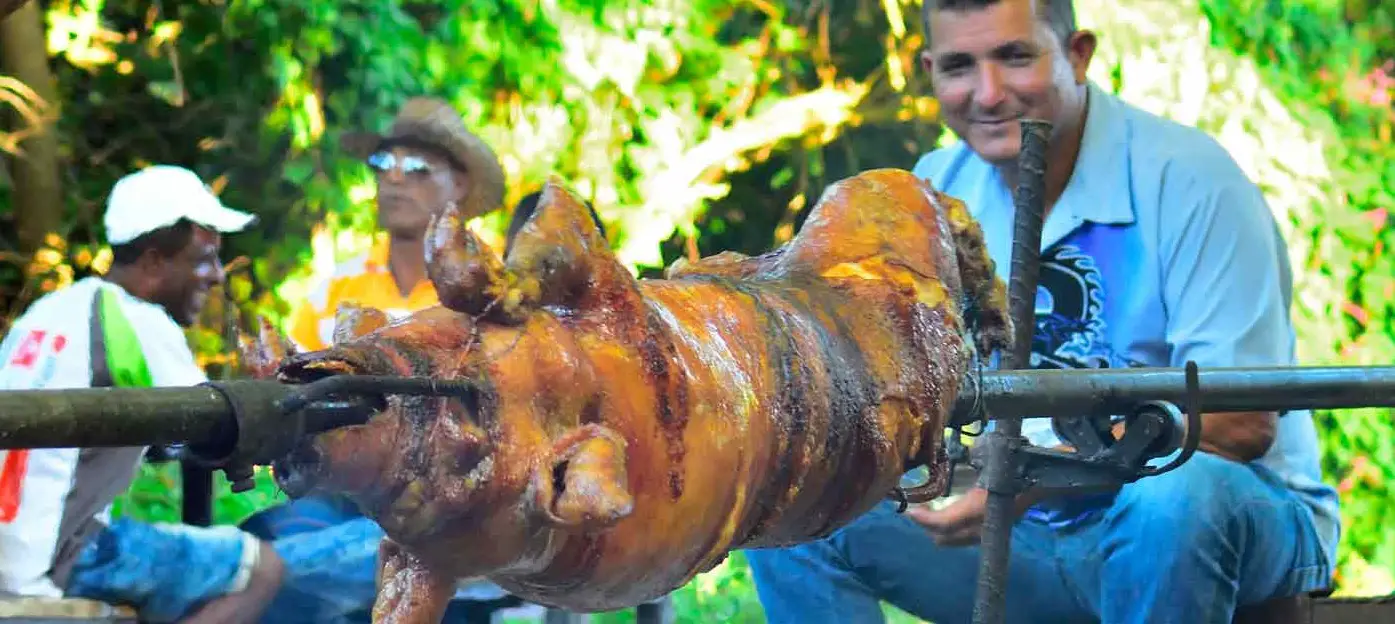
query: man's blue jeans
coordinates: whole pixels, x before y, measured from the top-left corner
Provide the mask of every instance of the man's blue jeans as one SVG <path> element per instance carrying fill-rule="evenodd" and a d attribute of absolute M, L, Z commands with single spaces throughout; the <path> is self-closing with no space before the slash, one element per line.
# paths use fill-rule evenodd
<path fill-rule="evenodd" d="M 1007 592 L 1008 622 L 1061 622 L 1230 624 L 1236 606 L 1328 588 L 1333 567 L 1323 554 L 1308 509 L 1287 491 L 1270 471 L 1199 452 L 1178 470 L 1125 485 L 1108 505 L 1067 527 L 1054 527 L 1028 516 L 1014 526 Z M 979 560 L 979 547 L 938 547 L 926 531 L 885 503 L 826 539 L 785 549 L 751 549 L 746 552 L 767 617 L 771 623 L 882 623 L 881 599 L 934 624 L 971 623 Z"/>
<path fill-rule="evenodd" d="M 384 533 L 374 521 L 362 515 L 350 504 L 334 497 L 309 496 L 260 512 L 242 523 L 242 529 L 269 541 L 285 563 L 283 586 L 265 613 L 264 622 L 282 624 L 306 623 L 367 624 L 375 597 L 378 548 Z M 477 583 L 459 591 L 457 599 L 493 600 L 508 596 L 504 591 L 491 583 Z M 453 621 L 449 612 L 446 621 Z"/>
<path fill-rule="evenodd" d="M 338 499 L 323 497 L 308 497 L 264 510 L 245 521 L 241 528 L 270 542 L 285 564 L 283 585 L 264 615 L 263 622 L 294 623 L 324 622 L 338 624 L 366 622 L 375 597 L 378 547 L 383 534 L 378 525 Z"/>

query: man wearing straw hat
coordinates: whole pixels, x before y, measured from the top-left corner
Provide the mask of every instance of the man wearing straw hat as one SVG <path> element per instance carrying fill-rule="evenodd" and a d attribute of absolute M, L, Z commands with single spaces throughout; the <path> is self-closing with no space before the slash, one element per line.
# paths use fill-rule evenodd
<path fill-rule="evenodd" d="M 467 220 L 499 208 L 504 194 L 504 175 L 494 152 L 465 126 L 459 114 L 445 102 L 435 98 L 420 97 L 407 100 L 387 133 L 355 132 L 343 136 L 341 143 L 347 152 L 363 160 L 374 170 L 377 184 L 377 222 L 380 229 L 379 240 L 368 253 L 339 265 L 331 277 L 316 287 L 292 317 L 289 336 L 303 350 L 323 349 L 330 344 L 335 313 L 340 303 L 351 302 L 380 309 L 395 317 L 438 304 L 436 292 L 426 276 L 424 237 L 432 216 L 451 203 L 458 204 Z"/>
<path fill-rule="evenodd" d="M 318 285 L 290 319 L 289 336 L 302 351 L 326 348 L 331 342 L 336 309 L 345 302 L 377 308 L 396 318 L 438 304 L 437 293 L 427 277 L 424 250 L 426 230 L 434 216 L 453 202 L 468 220 L 501 207 L 505 176 L 494 152 L 466 127 L 460 115 L 446 102 L 432 97 L 416 97 L 405 102 L 387 132 L 353 132 L 340 137 L 344 150 L 369 165 L 376 177 L 378 240 L 368 253 L 338 265 L 330 278 Z M 366 622 L 376 593 L 376 559 L 382 530 L 341 498 L 310 496 L 261 512 L 244 522 L 243 528 L 274 543 L 287 562 L 282 590 L 266 613 L 267 622 Z M 498 599 L 506 595 L 496 587 L 472 587 L 471 598 Z"/>

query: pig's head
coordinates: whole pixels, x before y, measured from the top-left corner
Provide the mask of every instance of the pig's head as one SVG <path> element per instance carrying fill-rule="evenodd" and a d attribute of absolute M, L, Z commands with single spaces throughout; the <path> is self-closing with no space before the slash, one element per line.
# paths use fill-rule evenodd
<path fill-rule="evenodd" d="M 285 383 L 309 383 L 333 375 L 398 376 L 469 382 L 470 390 L 455 396 L 366 395 L 375 411 L 366 422 L 308 436 L 288 457 L 272 465 L 277 482 L 293 497 L 317 490 L 347 495 L 394 540 L 405 545 L 426 543 L 469 556 L 470 574 L 525 567 L 548 556 L 549 539 L 538 539 L 543 531 L 598 531 L 629 515 L 633 506 L 626 470 L 624 438 L 600 422 L 604 393 L 583 347 L 590 322 L 573 306 L 595 281 L 595 244 L 613 261 L 583 205 L 551 184 L 533 217 L 518 235 L 506 265 L 462 224 L 458 211 L 449 210 L 430 228 L 428 270 L 444 304 L 393 322 L 377 310 L 345 305 L 338 313 L 334 345 L 326 350 L 284 356 L 274 374 Z"/>

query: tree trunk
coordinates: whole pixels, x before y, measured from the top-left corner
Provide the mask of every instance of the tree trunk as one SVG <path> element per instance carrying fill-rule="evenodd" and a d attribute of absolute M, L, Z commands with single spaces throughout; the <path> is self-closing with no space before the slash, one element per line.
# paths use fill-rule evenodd
<path fill-rule="evenodd" d="M 20 6 L 28 0 L 0 0 L 0 19 L 2 19 L 9 14 L 16 10 Z"/>
<path fill-rule="evenodd" d="M 51 124 L 18 143 L 23 153 L 15 158 L 11 170 L 13 186 L 12 202 L 20 252 L 31 253 L 41 245 L 46 234 L 57 231 L 65 213 L 63 200 L 57 129 Z M 43 16 L 40 2 L 28 2 L 21 5 L 0 22 L 0 74 L 8 75 L 26 84 L 55 112 L 59 107 L 56 84 L 48 63 Z M 0 0 L 0 9 L 9 7 L 13 0 Z"/>

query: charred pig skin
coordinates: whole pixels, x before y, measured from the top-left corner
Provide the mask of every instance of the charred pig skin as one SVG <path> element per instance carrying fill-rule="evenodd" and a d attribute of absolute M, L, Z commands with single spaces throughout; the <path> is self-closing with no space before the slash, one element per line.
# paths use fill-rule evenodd
<path fill-rule="evenodd" d="M 316 488 L 349 496 L 385 530 L 375 622 L 438 622 L 459 578 L 486 577 L 525 600 L 582 612 L 613 610 L 660 597 L 721 562 L 732 549 L 796 544 L 828 535 L 889 496 L 905 470 L 926 464 L 933 478 L 907 494 L 916 502 L 940 495 L 948 475 L 942 433 L 962 380 L 978 356 L 1007 346 L 1010 337 L 1005 284 L 996 277 L 979 229 L 962 204 L 904 170 L 869 171 L 831 185 L 792 241 L 761 257 L 727 253 L 669 267 L 663 279 L 636 280 L 612 254 L 581 201 L 554 178 L 545 188 L 536 213 L 520 232 L 507 258 L 500 259 L 464 225 L 461 209 L 447 209 L 428 232 L 428 271 L 444 304 L 392 323 L 377 311 L 343 308 L 331 349 L 286 355 L 273 375 L 296 383 L 336 374 L 402 375 L 474 381 L 477 393 L 454 398 L 390 396 L 367 423 L 314 436 L 274 467 L 280 484 L 294 497 Z"/>

